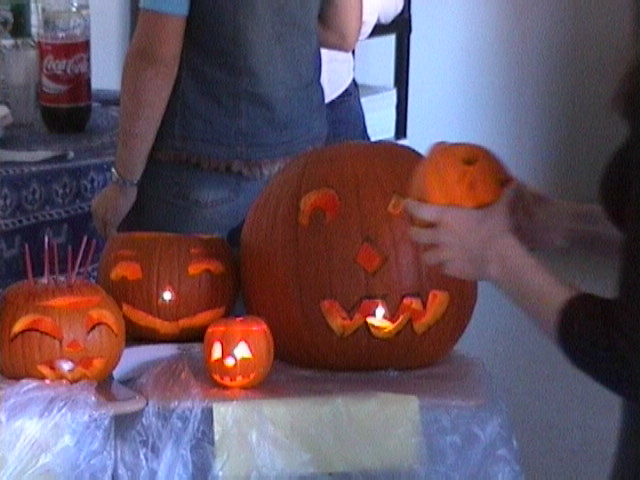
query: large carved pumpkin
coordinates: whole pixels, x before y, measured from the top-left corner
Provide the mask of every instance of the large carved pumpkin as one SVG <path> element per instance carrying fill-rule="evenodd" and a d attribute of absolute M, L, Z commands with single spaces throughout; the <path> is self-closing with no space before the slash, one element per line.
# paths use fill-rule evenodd
<path fill-rule="evenodd" d="M 248 311 L 264 318 L 273 333 L 277 358 L 305 367 L 345 370 L 405 369 L 423 367 L 438 361 L 450 352 L 467 326 L 476 301 L 476 284 L 451 278 L 421 264 L 418 246 L 407 236 L 408 220 L 401 207 L 412 174 L 422 156 L 408 147 L 386 143 L 349 143 L 315 150 L 294 160 L 277 175 L 263 191 L 250 210 L 242 233 L 241 264 L 243 294 Z"/>
<path fill-rule="evenodd" d="M 85 379 L 100 381 L 106 378 L 117 365 L 125 345 L 125 327 L 121 312 L 117 304 L 100 286 L 82 279 L 69 282 L 54 279 L 46 282 L 27 280 L 10 285 L 0 297 L 0 370 L 3 376 L 16 379 L 30 377 L 39 379 L 77 381 Z"/>
<path fill-rule="evenodd" d="M 238 272 L 231 248 L 223 238 L 212 236 L 178 234 L 155 232 L 128 232 L 117 234 L 109 238 L 101 255 L 98 271 L 98 281 L 121 306 L 127 326 L 127 335 L 132 339 L 158 341 L 184 341 L 201 340 L 208 325 L 213 321 L 226 315 L 235 303 L 238 290 Z"/>

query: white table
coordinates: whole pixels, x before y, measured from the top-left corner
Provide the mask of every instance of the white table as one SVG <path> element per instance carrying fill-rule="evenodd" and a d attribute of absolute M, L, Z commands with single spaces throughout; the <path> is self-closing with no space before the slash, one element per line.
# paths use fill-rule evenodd
<path fill-rule="evenodd" d="M 147 398 L 147 407 L 140 412 L 116 417 L 116 478 L 240 478 L 249 476 L 287 478 L 395 478 L 522 479 L 517 446 L 505 411 L 492 386 L 490 376 L 479 360 L 455 353 L 436 366 L 415 371 L 349 372 L 324 372 L 301 369 L 277 362 L 265 382 L 252 390 L 229 390 L 215 385 L 204 370 L 200 344 L 136 346 L 126 350 L 114 376 Z"/>

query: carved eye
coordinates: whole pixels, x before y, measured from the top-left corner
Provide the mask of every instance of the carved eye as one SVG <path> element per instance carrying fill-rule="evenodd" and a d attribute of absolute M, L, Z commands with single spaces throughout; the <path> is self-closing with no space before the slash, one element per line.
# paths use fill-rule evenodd
<path fill-rule="evenodd" d="M 222 358 L 222 345 L 220 341 L 216 341 L 212 346 L 211 350 L 210 361 L 214 361 L 218 360 Z"/>
<path fill-rule="evenodd" d="M 142 279 L 142 269 L 141 265 L 137 262 L 133 261 L 120 261 L 115 264 L 110 273 L 110 279 L 113 281 L 117 281 L 121 279 L 126 279 L 130 281 L 138 280 Z"/>
<path fill-rule="evenodd" d="M 63 334 L 62 330 L 56 322 L 52 318 L 39 314 L 28 314 L 19 319 L 12 327 L 10 335 L 10 339 L 13 340 L 18 335 L 24 332 L 31 331 L 35 331 L 51 337 L 59 341 L 63 340 Z"/>
<path fill-rule="evenodd" d="M 329 222 L 335 218 L 339 212 L 340 206 L 340 200 L 335 190 L 328 188 L 319 188 L 309 192 L 302 197 L 299 206 L 298 223 L 305 227 L 309 226 L 312 215 L 318 209 L 324 212 L 325 224 Z"/>
<path fill-rule="evenodd" d="M 249 359 L 253 358 L 249 345 L 244 341 L 240 341 L 233 351 L 235 358 L 239 360 L 242 359 Z"/>
<path fill-rule="evenodd" d="M 88 312 L 85 326 L 87 334 L 89 333 L 99 326 L 103 325 L 110 329 L 116 337 L 121 329 L 117 320 L 112 313 L 105 309 L 94 309 Z"/>

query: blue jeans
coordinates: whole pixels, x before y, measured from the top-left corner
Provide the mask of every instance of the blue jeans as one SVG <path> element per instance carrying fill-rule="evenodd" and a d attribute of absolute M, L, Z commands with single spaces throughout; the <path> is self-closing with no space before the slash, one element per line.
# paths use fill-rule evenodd
<path fill-rule="evenodd" d="M 326 105 L 327 109 L 328 131 L 326 145 L 330 145 L 344 141 L 357 140 L 369 141 L 370 137 L 367 130 L 364 113 L 361 102 L 359 90 L 357 83 L 353 80 L 350 85 L 341 94 Z"/>
<path fill-rule="evenodd" d="M 267 177 L 258 179 L 232 173 L 223 173 L 202 169 L 193 165 L 149 162 L 141 179 L 135 204 L 121 225 L 121 230 L 126 231 L 140 230 L 195 234 L 214 234 L 227 238 L 233 247 L 237 247 L 239 243 L 239 236 L 243 221 L 251 205 L 268 181 Z"/>

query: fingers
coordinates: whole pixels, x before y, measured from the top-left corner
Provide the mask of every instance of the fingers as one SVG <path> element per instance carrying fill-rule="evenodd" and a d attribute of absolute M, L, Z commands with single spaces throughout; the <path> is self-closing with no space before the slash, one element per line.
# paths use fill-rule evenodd
<path fill-rule="evenodd" d="M 109 215 L 105 212 L 101 211 L 97 206 L 94 206 L 91 211 L 94 224 L 96 230 L 100 236 L 106 239 L 118 232 L 117 229 L 118 223 L 113 221 Z"/>
<path fill-rule="evenodd" d="M 118 232 L 117 231 L 117 224 L 110 221 L 107 217 L 99 215 L 95 213 L 93 215 L 94 224 L 97 231 L 104 239 L 106 239 Z"/>
<path fill-rule="evenodd" d="M 446 264 L 449 260 L 448 256 L 445 250 L 436 246 L 430 246 L 424 250 L 421 254 L 421 259 L 423 263 L 428 266 L 436 266 Z"/>
<path fill-rule="evenodd" d="M 91 211 L 95 227 L 99 234 L 105 238 L 115 234 L 120 224 L 132 207 L 137 197 L 137 190 L 129 188 L 122 189 L 116 185 L 112 184 L 104 189 L 92 200 Z"/>
<path fill-rule="evenodd" d="M 111 230 L 108 226 L 106 222 L 100 221 L 97 220 L 95 216 L 94 217 L 94 223 L 96 230 L 100 236 L 104 238 L 105 240 L 111 234 Z"/>
<path fill-rule="evenodd" d="M 404 210 L 415 220 L 419 220 L 419 221 L 433 224 L 438 223 L 442 215 L 443 211 L 445 207 L 441 207 L 408 198 L 404 202 Z"/>
<path fill-rule="evenodd" d="M 423 244 L 427 244 L 438 243 L 439 239 L 439 232 L 437 228 L 431 227 L 411 226 L 409 229 L 409 235 L 415 242 Z"/>

